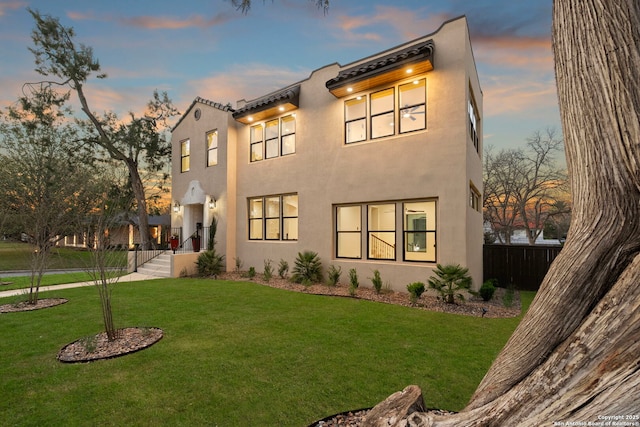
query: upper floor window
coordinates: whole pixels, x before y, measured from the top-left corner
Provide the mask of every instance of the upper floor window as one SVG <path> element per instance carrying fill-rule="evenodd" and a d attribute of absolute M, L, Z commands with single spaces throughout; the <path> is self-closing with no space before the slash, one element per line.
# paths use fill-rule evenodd
<path fill-rule="evenodd" d="M 370 106 L 371 114 L 371 139 L 393 135 L 395 131 L 394 97 L 394 87 L 371 94 Z"/>
<path fill-rule="evenodd" d="M 473 95 L 470 88 L 470 97 L 468 103 L 469 134 L 475 149 L 479 153 L 480 149 L 479 145 L 478 128 L 479 117 L 477 113 L 477 109 L 474 102 Z"/>
<path fill-rule="evenodd" d="M 298 198 L 297 194 L 289 194 L 261 197 L 257 197 L 248 199 L 248 205 L 249 213 L 248 217 L 249 237 L 250 240 L 298 240 Z"/>
<path fill-rule="evenodd" d="M 190 170 L 190 140 L 189 139 L 181 141 L 180 146 L 181 144 L 181 172 L 185 172 Z"/>
<path fill-rule="evenodd" d="M 424 78 L 420 80 L 416 80 L 410 83 L 399 86 L 399 101 L 401 110 L 400 125 L 400 133 L 404 133 L 419 130 L 426 129 L 426 82 Z"/>
<path fill-rule="evenodd" d="M 217 165 L 218 161 L 218 130 L 207 132 L 206 136 L 207 156 L 206 155 L 207 161 L 207 166 L 212 166 Z"/>
<path fill-rule="evenodd" d="M 419 79 L 411 82 L 374 92 L 368 95 L 361 95 L 355 98 L 345 101 L 345 140 L 347 144 L 399 134 L 426 129 L 426 79 Z"/>
<path fill-rule="evenodd" d="M 266 123 L 253 126 L 250 129 L 250 161 L 253 162 L 276 157 L 295 153 L 295 134 L 296 130 L 295 113 L 281 118 L 268 121 Z"/>

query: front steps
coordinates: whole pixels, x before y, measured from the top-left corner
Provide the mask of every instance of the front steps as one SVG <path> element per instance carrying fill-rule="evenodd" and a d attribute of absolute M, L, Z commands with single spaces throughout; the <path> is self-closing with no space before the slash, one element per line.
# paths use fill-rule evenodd
<path fill-rule="evenodd" d="M 171 259 L 172 255 L 170 251 L 168 251 L 152 259 L 141 266 L 137 267 L 137 272 L 141 274 L 149 275 L 159 277 L 171 277 Z"/>

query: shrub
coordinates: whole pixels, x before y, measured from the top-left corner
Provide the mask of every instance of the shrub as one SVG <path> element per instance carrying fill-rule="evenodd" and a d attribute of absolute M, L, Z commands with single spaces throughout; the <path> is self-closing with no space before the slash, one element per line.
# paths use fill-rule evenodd
<path fill-rule="evenodd" d="M 408 285 L 407 284 L 407 289 L 410 294 L 410 298 L 411 302 L 415 304 L 422 294 L 424 293 L 425 289 L 425 284 L 421 282 L 415 282 Z"/>
<path fill-rule="evenodd" d="M 359 286 L 359 283 L 356 269 L 352 267 L 349 271 L 349 276 L 350 282 L 349 291 L 350 295 L 354 296 L 356 293 Z"/>
<path fill-rule="evenodd" d="M 336 269 L 336 265 L 331 265 L 330 266 L 327 273 L 328 278 L 327 279 L 327 285 L 330 286 L 336 286 L 339 280 L 341 273 L 341 268 L 339 265 Z"/>
<path fill-rule="evenodd" d="M 472 280 L 468 273 L 468 269 L 464 268 L 459 265 L 454 265 L 450 264 L 444 266 L 437 263 L 437 267 L 434 271 L 436 277 L 429 278 L 428 283 L 431 288 L 437 290 L 442 298 L 448 303 L 453 304 L 456 296 L 460 299 L 464 300 L 464 296 L 460 293 L 458 291 L 471 288 Z"/>
<path fill-rule="evenodd" d="M 303 283 L 308 284 L 322 282 L 322 265 L 317 253 L 310 251 L 305 251 L 301 253 L 299 252 L 295 261 L 295 265 L 292 271 L 292 281 L 296 283 Z"/>
<path fill-rule="evenodd" d="M 272 260 L 268 259 L 267 259 L 265 260 L 264 261 L 263 279 L 268 283 L 273 276 L 273 271 Z"/>
<path fill-rule="evenodd" d="M 215 249 L 202 252 L 198 257 L 196 262 L 197 266 L 198 275 L 202 277 L 206 277 L 215 276 L 219 275 L 222 271 L 224 266 L 223 259 L 224 261 L 224 255 L 220 255 L 216 253 Z"/>
<path fill-rule="evenodd" d="M 282 259 L 281 259 L 279 263 L 278 270 L 278 274 L 280 278 L 285 279 L 287 276 L 289 268 L 288 262 L 286 260 Z"/>
<path fill-rule="evenodd" d="M 376 294 L 380 294 L 382 287 L 383 282 L 382 281 L 379 270 L 378 271 L 377 269 L 373 271 L 374 275 L 372 279 L 371 277 L 372 284 L 376 292 Z"/>
<path fill-rule="evenodd" d="M 242 268 L 243 264 L 243 263 L 240 258 L 236 257 L 234 258 L 235 264 L 235 270 L 236 272 L 240 272 Z"/>
<path fill-rule="evenodd" d="M 249 269 L 246 275 L 249 279 L 253 279 L 255 277 L 256 273 L 255 267 L 249 267 Z"/>
<path fill-rule="evenodd" d="M 491 300 L 493 296 L 496 289 L 495 284 L 494 286 L 495 279 L 491 279 L 484 282 L 479 290 L 479 294 L 481 298 L 485 301 L 487 301 Z"/>

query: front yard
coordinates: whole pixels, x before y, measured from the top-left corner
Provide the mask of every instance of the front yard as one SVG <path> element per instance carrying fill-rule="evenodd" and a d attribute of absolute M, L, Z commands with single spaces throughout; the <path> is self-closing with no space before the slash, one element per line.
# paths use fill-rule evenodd
<path fill-rule="evenodd" d="M 490 319 L 439 313 L 368 301 L 304 294 L 250 283 L 196 279 L 161 279 L 115 285 L 114 312 L 117 327 L 143 326 L 163 328 L 164 338 L 150 348 L 123 357 L 84 364 L 62 364 L 56 360 L 57 353 L 65 344 L 102 331 L 100 307 L 96 290 L 92 287 L 47 292 L 42 298 L 67 297 L 69 303 L 33 312 L 0 314 L 0 378 L 0 419 L 11 425 L 260 425 L 303 426 L 334 413 L 371 406 L 411 383 L 421 386 L 428 407 L 458 410 L 463 407 L 493 360 L 521 318 Z M 522 293 L 523 307 L 527 308 L 534 294 Z"/>

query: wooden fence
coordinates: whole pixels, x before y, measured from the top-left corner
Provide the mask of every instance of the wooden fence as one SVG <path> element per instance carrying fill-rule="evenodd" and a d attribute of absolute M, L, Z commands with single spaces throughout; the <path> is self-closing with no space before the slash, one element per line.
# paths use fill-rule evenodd
<path fill-rule="evenodd" d="M 563 246 L 550 246 L 510 245 L 483 245 L 483 262 L 484 280 L 497 279 L 499 286 L 506 287 L 513 284 L 517 290 L 534 290 L 538 289 L 551 264 L 561 250 Z"/>

